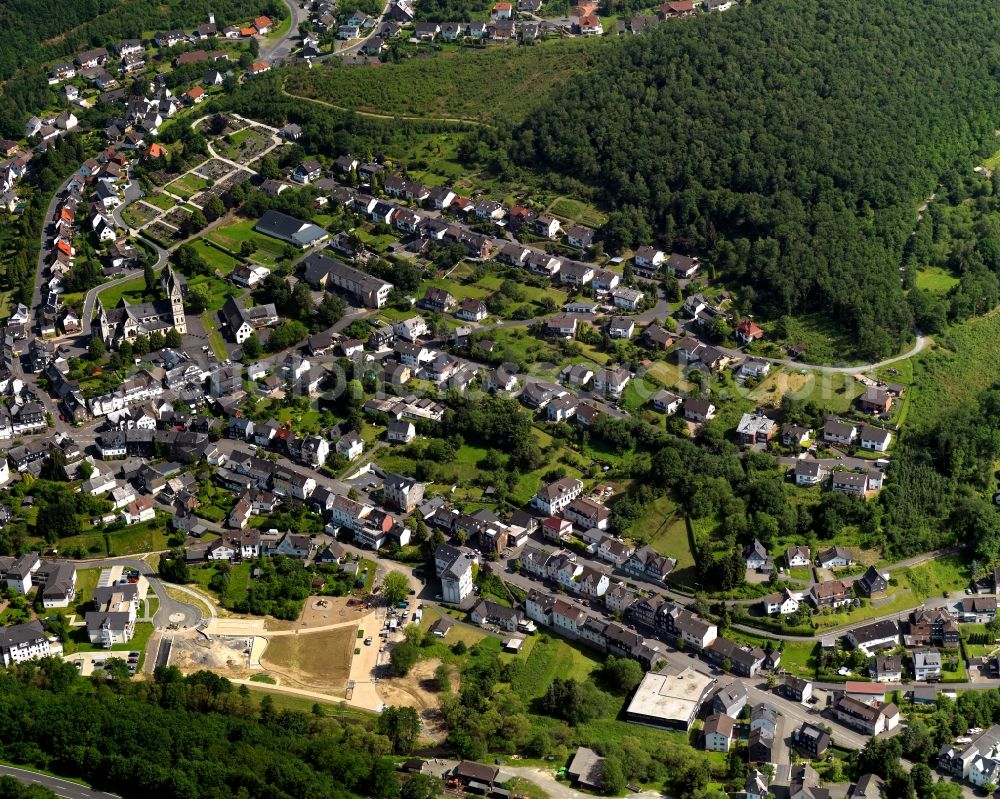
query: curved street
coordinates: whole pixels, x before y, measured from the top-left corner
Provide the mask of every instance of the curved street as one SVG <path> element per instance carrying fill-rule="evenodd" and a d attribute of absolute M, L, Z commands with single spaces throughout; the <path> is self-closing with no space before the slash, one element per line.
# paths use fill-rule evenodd
<path fill-rule="evenodd" d="M 163 583 L 157 576 L 146 560 L 134 556 L 74 561 L 81 568 L 104 568 L 119 565 L 134 569 L 147 578 L 149 585 L 159 601 L 158 608 L 152 621 L 157 628 L 166 628 L 173 624 L 182 629 L 195 627 L 201 622 L 203 614 L 201 610 L 193 604 L 176 600 L 168 594 Z"/>

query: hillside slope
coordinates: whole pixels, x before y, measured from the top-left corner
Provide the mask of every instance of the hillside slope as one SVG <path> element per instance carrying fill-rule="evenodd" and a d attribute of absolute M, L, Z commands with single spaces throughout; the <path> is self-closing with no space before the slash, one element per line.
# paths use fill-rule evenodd
<path fill-rule="evenodd" d="M 900 252 L 914 225 L 916 207 L 948 169 L 970 169 L 972 153 L 984 150 L 1000 120 L 996 98 L 1000 45 L 992 34 L 1000 22 L 1000 8 L 965 0 L 889 0 L 875 4 L 855 0 L 773 1 L 662 26 L 651 33 L 603 49 L 589 70 L 571 81 L 516 131 L 512 152 L 523 164 L 560 171 L 600 187 L 613 213 L 607 231 L 612 241 L 631 245 L 655 237 L 665 245 L 707 251 L 734 286 L 742 286 L 754 312 L 772 317 L 803 310 L 824 311 L 854 332 L 859 352 L 873 356 L 890 352 L 910 335 L 911 316 L 899 278 Z"/>

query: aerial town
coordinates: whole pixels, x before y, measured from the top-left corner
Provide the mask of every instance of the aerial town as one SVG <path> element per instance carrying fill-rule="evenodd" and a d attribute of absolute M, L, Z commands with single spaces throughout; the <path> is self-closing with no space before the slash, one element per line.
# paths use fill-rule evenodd
<path fill-rule="evenodd" d="M 165 729 L 179 708 L 259 726 L 204 740 L 204 748 L 279 736 L 273 753 L 317 781 L 311 790 L 259 769 L 243 784 L 236 756 L 212 794 L 175 782 L 192 753 L 148 757 L 171 776 L 144 774 L 132 757 L 86 769 L 48 743 L 3 750 L 1 776 L 62 796 L 241 795 L 329 795 L 327 778 L 348 794 L 389 799 L 587 797 L 942 799 L 993 795 L 1000 786 L 1000 504 L 996 356 L 984 350 L 990 305 L 958 311 L 968 275 L 989 261 L 993 159 L 923 201 L 909 248 L 908 323 L 890 347 L 833 300 L 822 318 L 756 285 L 779 245 L 717 232 L 760 224 L 775 209 L 711 208 L 694 190 L 661 228 L 637 217 L 641 203 L 607 202 L 575 176 L 530 170 L 524 153 L 556 129 L 496 122 L 528 89 L 513 66 L 492 94 L 462 96 L 466 72 L 526 59 L 538 92 L 552 92 L 561 59 L 595 59 L 602 48 L 637 48 L 754 11 L 731 0 L 630 4 L 399 0 L 341 8 L 336 2 L 221 2 L 215 10 L 155 12 L 127 25 L 86 19 L 90 47 L 31 45 L 33 88 L 0 142 L 0 303 L 3 343 L 0 359 L 0 655 L 10 677 L 4 691 L 75 691 L 81 702 L 107 703 L 110 690 L 140 718 L 151 702 Z M 363 751 L 356 784 L 339 758 Z M 669 192 L 653 175 L 635 196 Z M 803 270 L 800 292 L 825 303 Z M 744 164 L 746 185 L 767 182 Z M 918 304 L 950 300 L 947 314 Z M 579 141 L 571 157 L 594 158 Z"/>

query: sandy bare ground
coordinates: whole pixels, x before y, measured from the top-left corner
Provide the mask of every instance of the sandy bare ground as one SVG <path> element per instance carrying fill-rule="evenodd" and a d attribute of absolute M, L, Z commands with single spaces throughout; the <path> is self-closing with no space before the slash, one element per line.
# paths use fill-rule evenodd
<path fill-rule="evenodd" d="M 306 601 L 302 612 L 297 620 L 293 621 L 280 620 L 266 617 L 266 627 L 268 631 L 277 631 L 300 630 L 318 627 L 325 627 L 346 622 L 356 622 L 371 612 L 362 605 L 347 606 L 348 597 L 330 597 L 310 596 Z"/>
<path fill-rule="evenodd" d="M 321 692 L 343 696 L 351 670 L 354 651 L 358 643 L 356 636 L 357 624 L 350 623 L 337 629 L 299 634 L 276 635 L 270 638 L 260 660 L 262 668 L 281 683 Z"/>
<path fill-rule="evenodd" d="M 187 673 L 205 669 L 212 671 L 228 678 L 246 678 L 250 677 L 249 656 L 245 651 L 251 644 L 251 638 L 230 638 L 212 637 L 208 639 L 200 635 L 194 634 L 186 636 L 174 636 L 170 664 Z"/>

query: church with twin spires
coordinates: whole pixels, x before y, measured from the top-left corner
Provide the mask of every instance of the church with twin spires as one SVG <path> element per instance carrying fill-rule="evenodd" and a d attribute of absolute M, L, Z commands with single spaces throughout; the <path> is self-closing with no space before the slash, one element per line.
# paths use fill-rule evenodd
<path fill-rule="evenodd" d="M 156 332 L 165 334 L 173 328 L 182 335 L 186 333 L 186 320 L 181 283 L 169 265 L 164 267 L 161 277 L 161 287 L 166 298 L 130 305 L 123 296 L 117 307 L 109 310 L 104 307 L 98 295 L 96 327 L 106 346 L 115 350 L 124 341 L 134 342 L 139 335 L 147 336 Z"/>

